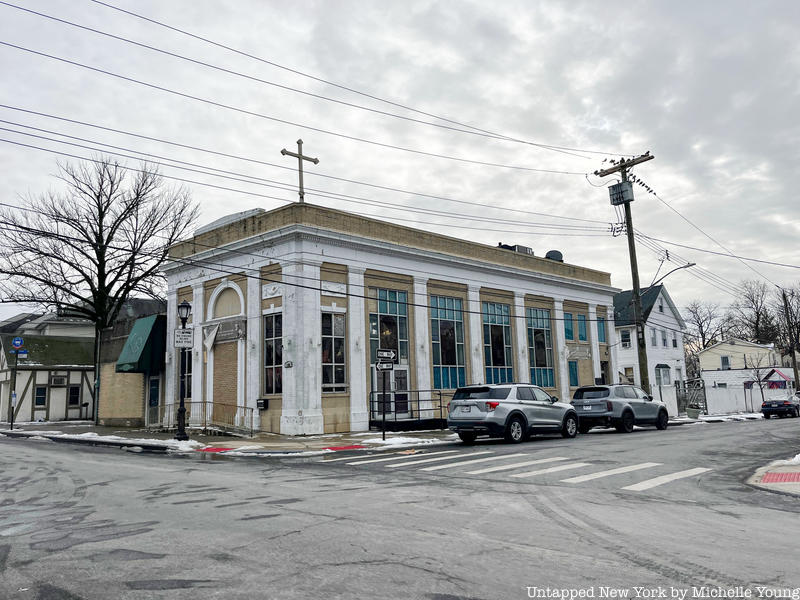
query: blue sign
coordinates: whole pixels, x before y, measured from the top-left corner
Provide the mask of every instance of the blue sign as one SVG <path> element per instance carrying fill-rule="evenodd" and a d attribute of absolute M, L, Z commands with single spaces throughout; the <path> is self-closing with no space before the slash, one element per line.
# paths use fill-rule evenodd
<path fill-rule="evenodd" d="M 14 337 L 12 341 L 12 346 L 15 348 L 21 348 L 24 344 L 23 338 L 21 337 Z"/>
<path fill-rule="evenodd" d="M 28 350 L 24 349 L 21 349 L 17 351 L 17 357 L 20 358 L 27 358 L 28 356 Z"/>

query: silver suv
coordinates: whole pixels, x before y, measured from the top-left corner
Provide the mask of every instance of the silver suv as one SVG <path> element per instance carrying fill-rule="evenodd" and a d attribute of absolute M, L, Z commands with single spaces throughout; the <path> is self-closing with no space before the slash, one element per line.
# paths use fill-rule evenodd
<path fill-rule="evenodd" d="M 593 427 L 599 426 L 606 427 L 613 426 L 620 432 L 629 433 L 633 431 L 635 425 L 653 425 L 660 430 L 666 430 L 669 419 L 666 404 L 656 400 L 639 388 L 631 385 L 616 384 L 614 385 L 600 385 L 580 387 L 574 393 L 572 403 L 579 416 L 579 432 L 586 433 Z"/>
<path fill-rule="evenodd" d="M 532 433 L 551 433 L 560 432 L 564 438 L 574 438 L 578 430 L 578 415 L 570 404 L 560 402 L 540 388 L 529 384 L 490 384 L 468 386 L 457 389 L 449 405 L 448 428 L 457 433 L 462 441 L 472 444 L 478 436 L 503 437 L 510 443 L 523 442 Z"/>

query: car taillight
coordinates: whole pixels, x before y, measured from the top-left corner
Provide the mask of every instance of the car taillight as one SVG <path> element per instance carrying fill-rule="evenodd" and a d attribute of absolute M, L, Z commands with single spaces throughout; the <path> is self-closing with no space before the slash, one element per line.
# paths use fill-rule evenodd
<path fill-rule="evenodd" d="M 490 401 L 485 403 L 485 408 L 486 412 L 490 412 L 497 408 L 497 407 L 500 403 L 496 401 Z"/>
<path fill-rule="evenodd" d="M 763 408 L 767 406 L 767 402 L 765 401 L 761 403 L 763 404 L 761 405 L 762 407 Z"/>
<path fill-rule="evenodd" d="M 791 402 L 789 401 L 785 401 L 782 403 L 786 406 L 791 406 Z"/>
<path fill-rule="evenodd" d="M 607 401 L 606 406 L 607 411 L 612 411 L 613 409 L 613 405 L 611 401 Z"/>

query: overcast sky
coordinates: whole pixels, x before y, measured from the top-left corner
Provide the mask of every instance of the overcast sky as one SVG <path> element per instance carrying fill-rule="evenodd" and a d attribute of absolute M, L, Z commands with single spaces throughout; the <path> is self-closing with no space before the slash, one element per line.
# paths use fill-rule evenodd
<path fill-rule="evenodd" d="M 764 260 L 799 265 L 796 183 L 800 161 L 800 2 L 579 2 L 249 1 L 175 0 L 168 2 L 109 0 L 114 5 L 264 59 L 260 62 L 88 0 L 11 0 L 20 6 L 281 86 L 425 122 L 419 123 L 331 102 L 190 62 L 13 8 L 0 5 L 0 40 L 236 109 L 217 106 L 6 46 L 0 46 L 1 104 L 279 165 L 258 164 L 0 107 L 0 127 L 56 138 L 9 122 L 91 140 L 77 143 L 99 150 L 98 142 L 126 148 L 126 156 L 154 155 L 277 182 L 296 189 L 296 161 L 279 153 L 302 137 L 305 152 L 321 161 L 306 167 L 306 201 L 494 245 L 500 242 L 531 246 L 537 256 L 558 248 L 567 262 L 610 272 L 615 287 L 631 287 L 626 237 L 611 235 L 609 225 L 619 220 L 604 186 L 614 181 L 585 175 L 609 165 L 602 160 L 651 152 L 657 158 L 633 170 L 659 197 L 635 185 L 634 229 L 660 241 L 642 240 L 637 247 L 643 287 L 652 281 L 669 249 L 661 274 L 688 260 L 699 266 L 673 273 L 665 282 L 678 307 L 698 298 L 729 306 L 742 280 L 757 279 L 788 287 L 800 280 L 799 269 L 736 260 L 675 245 L 689 246 Z M 274 209 L 298 198 L 296 192 L 164 166 L 161 173 L 240 191 L 188 184 L 202 209 L 199 225 L 250 208 Z M 0 201 L 24 206 L 23 196 L 57 188 L 56 154 L 0 141 Z M 99 152 L 0 130 L 1 139 L 86 157 Z M 399 107 L 338 88 L 289 69 L 405 106 Z M 386 145 L 473 161 L 459 161 L 390 148 Z M 323 196 L 333 193 L 357 196 L 357 203 Z M 477 134 L 476 128 L 519 141 Z"/>

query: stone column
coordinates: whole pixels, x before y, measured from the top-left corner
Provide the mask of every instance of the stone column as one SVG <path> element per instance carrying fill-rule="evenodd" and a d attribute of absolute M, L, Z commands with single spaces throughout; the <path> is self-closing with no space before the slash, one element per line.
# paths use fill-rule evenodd
<path fill-rule="evenodd" d="M 524 293 L 515 292 L 514 299 L 514 317 L 512 320 L 515 343 L 516 364 L 515 367 L 515 380 L 522 383 L 531 383 L 530 375 L 529 354 L 527 336 L 527 320 L 525 316 L 525 297 Z"/>
<path fill-rule="evenodd" d="M 258 273 L 251 273 L 247 280 L 246 299 L 246 312 L 247 334 L 245 356 L 245 405 L 253 410 L 253 425 L 254 429 L 260 429 L 260 412 L 257 408 L 257 401 L 260 396 L 261 388 L 262 355 L 263 341 L 261 335 L 261 281 Z"/>
<path fill-rule="evenodd" d="M 180 389 L 176 386 L 179 375 L 179 370 L 180 366 L 179 355 L 174 346 L 174 332 L 177 322 L 177 288 L 168 290 L 167 297 L 167 314 L 166 323 L 167 334 L 165 364 L 164 399 L 164 404 L 179 403 L 178 394 Z"/>
<path fill-rule="evenodd" d="M 555 358 L 558 362 L 558 384 L 559 394 L 558 396 L 561 401 L 569 402 L 570 397 L 569 388 L 568 355 L 564 331 L 564 321 L 563 300 L 559 299 L 554 299 L 554 318 L 552 322 L 552 326 L 556 344 L 555 351 Z"/>
<path fill-rule="evenodd" d="M 350 431 L 368 431 L 369 427 L 367 371 L 369 344 L 365 331 L 366 323 L 366 315 L 365 311 L 367 290 L 364 286 L 364 268 L 349 266 L 348 271 L 348 305 L 347 318 L 348 326 L 347 331 L 350 403 Z"/>
<path fill-rule="evenodd" d="M 193 401 L 203 401 L 203 397 L 204 365 L 203 326 L 206 316 L 206 312 L 204 291 L 204 287 L 202 283 L 197 283 L 192 286 L 192 314 L 191 321 L 193 329 L 192 374 L 191 397 Z"/>
<path fill-rule="evenodd" d="M 593 370 L 593 376 L 596 381 L 601 376 L 600 359 L 600 355 L 598 333 L 597 312 L 597 304 L 589 304 L 588 315 L 590 336 L 589 337 Z M 592 382 L 594 385 L 595 381 Z"/>
<path fill-rule="evenodd" d="M 469 352 L 469 356 L 471 375 L 471 379 L 468 383 L 475 384 L 485 382 L 485 376 L 483 354 L 482 319 L 480 296 L 480 287 L 470 285 L 468 288 L 468 308 Z"/>
<path fill-rule="evenodd" d="M 431 344 L 429 332 L 429 302 L 427 290 L 428 279 L 423 277 L 414 277 L 413 284 L 414 291 L 413 295 L 414 333 L 414 354 L 413 358 L 416 374 L 416 390 L 427 391 L 417 395 L 419 402 L 418 411 L 423 418 L 431 416 L 432 407 L 430 390 L 432 389 L 431 372 Z M 415 408 L 413 404 L 415 399 L 412 395 L 411 399 L 412 403 L 411 408 Z"/>
<path fill-rule="evenodd" d="M 301 258 L 282 268 L 285 290 L 283 312 L 283 376 L 282 413 L 279 432 L 286 435 L 298 435 L 321 434 L 324 430 L 321 400 L 321 315 L 319 286 L 314 283 L 320 280 L 320 263 Z"/>

